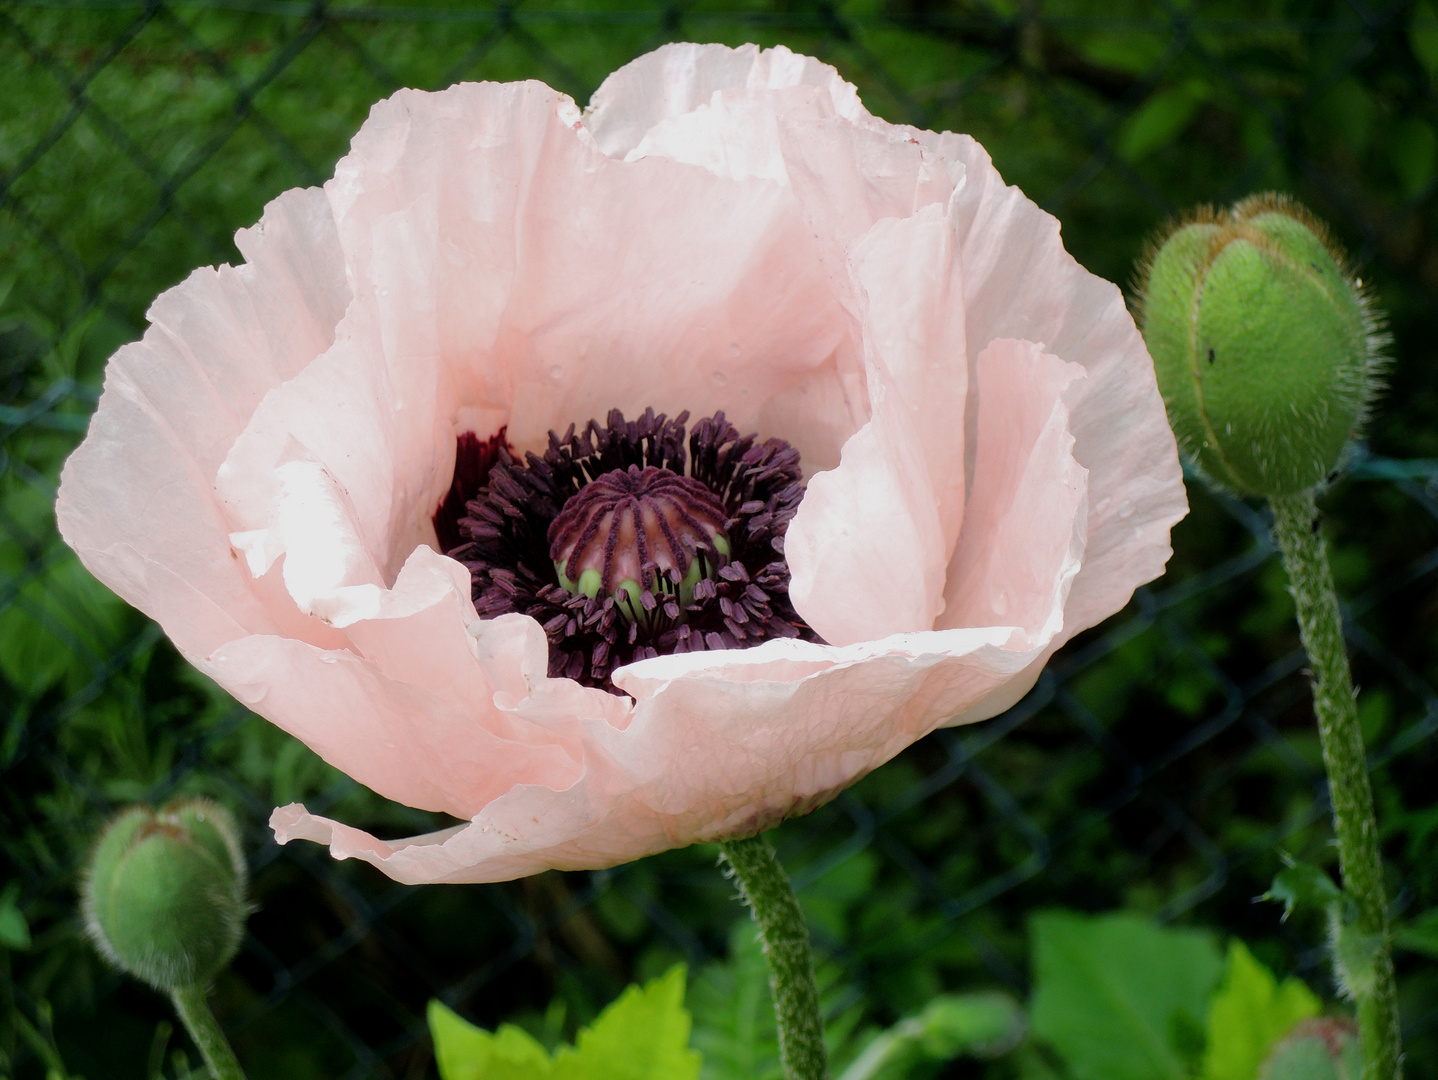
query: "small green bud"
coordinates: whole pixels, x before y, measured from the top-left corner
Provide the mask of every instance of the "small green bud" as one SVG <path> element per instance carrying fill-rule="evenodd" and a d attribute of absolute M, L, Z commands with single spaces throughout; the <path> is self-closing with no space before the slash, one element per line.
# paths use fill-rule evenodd
<path fill-rule="evenodd" d="M 221 807 L 205 799 L 183 799 L 157 812 L 147 807 L 132 807 L 115 818 L 102 834 L 94 850 L 83 882 L 82 901 L 88 932 L 103 955 L 121 969 L 167 993 L 207 983 L 235 956 L 249 909 L 245 899 L 247 872 L 232 817 Z"/>
<path fill-rule="evenodd" d="M 1361 283 L 1351 275 L 1325 227 L 1301 206 L 1283 196 L 1269 194 L 1247 198 L 1226 211 L 1203 210 L 1169 232 L 1141 267 L 1141 323 L 1171 423 L 1182 446 L 1214 481 L 1248 495 L 1293 495 L 1316 486 L 1338 465 L 1344 449 L 1359 430 L 1380 387 L 1381 347 L 1387 342 Z"/>
<path fill-rule="evenodd" d="M 1362 1054 L 1356 1028 L 1350 1021 L 1334 1018 L 1320 1018 L 1302 1022 L 1275 1046 L 1260 1069 L 1258 1080 L 1360 1080 L 1362 1072 Z"/>
<path fill-rule="evenodd" d="M 930 1060 L 949 1060 L 963 1054 L 984 1058 L 996 1058 L 1008 1052 L 1023 1040 L 1026 1030 L 1025 1016 L 1022 1007 L 1008 994 L 998 990 L 954 995 L 942 995 L 931 1000 L 918 1018 L 922 1026 L 920 1040 Z"/>

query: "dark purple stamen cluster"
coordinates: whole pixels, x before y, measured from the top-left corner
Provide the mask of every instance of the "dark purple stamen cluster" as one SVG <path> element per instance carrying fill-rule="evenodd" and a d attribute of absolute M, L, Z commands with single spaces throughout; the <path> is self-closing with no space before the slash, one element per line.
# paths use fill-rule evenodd
<path fill-rule="evenodd" d="M 719 413 L 695 423 L 685 444 L 687 411 L 671 420 L 650 410 L 633 422 L 612 410 L 603 426 L 592 420 L 581 430 L 551 435 L 543 455 L 528 453 L 522 462 L 501 444 L 492 470 L 464 504 L 468 513 L 457 522 L 464 542 L 445 551 L 471 569 L 475 607 L 483 619 L 514 611 L 531 616 L 543 626 L 549 641 L 549 674 L 614 691 L 608 676 L 625 663 L 666 653 L 749 647 L 776 637 L 820 640 L 792 608 L 788 595 L 789 573 L 783 555 L 783 537 L 804 493 L 798 452 L 782 440 L 743 436 Z M 630 467 L 663 469 L 701 483 L 724 513 L 723 531 L 730 549 L 727 563 L 695 586 L 692 603 L 681 604 L 669 581 L 657 575 L 638 600 L 651 619 L 625 618 L 611 595 L 573 595 L 560 586 L 551 554 L 550 529 L 570 500 L 599 478 Z"/>

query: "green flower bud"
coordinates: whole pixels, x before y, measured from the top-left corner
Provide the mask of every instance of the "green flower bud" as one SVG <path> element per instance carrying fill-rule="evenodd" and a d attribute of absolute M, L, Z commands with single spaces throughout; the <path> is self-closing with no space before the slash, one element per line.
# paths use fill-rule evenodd
<path fill-rule="evenodd" d="M 1381 348 L 1387 340 L 1360 281 L 1351 275 L 1325 227 L 1298 204 L 1280 195 L 1250 196 L 1227 211 L 1203 210 L 1172 230 L 1141 267 L 1141 322 L 1171 423 L 1182 446 L 1212 480 L 1248 495 L 1294 495 L 1318 484 L 1338 465 L 1343 451 L 1363 423 L 1380 386 Z"/>
<path fill-rule="evenodd" d="M 103 955 L 121 969 L 163 991 L 171 992 L 207 983 L 235 956 L 249 909 L 245 899 L 247 872 L 232 817 L 221 807 L 205 799 L 183 799 L 156 812 L 147 807 L 131 807 L 109 824 L 95 847 L 83 882 L 82 901 L 88 932 Z"/>
<path fill-rule="evenodd" d="M 1362 1073 L 1362 1057 L 1360 1043 L 1355 1026 L 1349 1021 L 1333 1018 L 1320 1018 L 1303 1022 L 1275 1046 L 1259 1071 L 1259 1080 L 1360 1080 Z"/>

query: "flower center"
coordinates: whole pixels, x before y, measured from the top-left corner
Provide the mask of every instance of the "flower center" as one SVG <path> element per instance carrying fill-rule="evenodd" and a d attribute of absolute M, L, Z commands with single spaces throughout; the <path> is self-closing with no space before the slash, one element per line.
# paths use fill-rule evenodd
<path fill-rule="evenodd" d="M 784 441 L 738 432 L 720 412 L 690 424 L 687 412 L 672 418 L 648 410 L 631 421 L 614 409 L 605 419 L 551 434 L 544 452 L 516 455 L 501 431 L 487 440 L 460 436 L 453 484 L 432 517 L 441 549 L 470 569 L 475 610 L 483 620 L 520 612 L 541 625 L 549 642 L 549 674 L 619 693 L 609 675 L 620 666 L 667 653 L 748 648 L 776 638 L 820 639 L 794 609 L 788 597 L 789 571 L 783 555 L 784 535 L 805 490 L 798 451 Z"/>
<path fill-rule="evenodd" d="M 701 482 L 661 467 L 632 465 L 600 475 L 568 499 L 546 533 L 560 585 L 571 594 L 591 597 L 613 595 L 626 618 L 641 619 L 645 615 L 644 595 L 651 590 L 678 595 L 682 605 L 690 604 L 699 580 L 712 580 L 731 549 L 723 530 L 727 515 L 718 497 Z"/>

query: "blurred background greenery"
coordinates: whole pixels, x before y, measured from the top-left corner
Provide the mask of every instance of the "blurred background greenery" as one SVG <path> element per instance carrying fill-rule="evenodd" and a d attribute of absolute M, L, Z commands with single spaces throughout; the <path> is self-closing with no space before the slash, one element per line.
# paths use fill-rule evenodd
<path fill-rule="evenodd" d="M 1326 502 L 1336 571 L 1344 595 L 1396 911 L 1405 921 L 1438 905 L 1438 318 L 1438 14 L 1429 0 L 843 0 L 574 0 L 350 6 L 270 0 L 28 2 L 0 1 L 0 875 L 0 1077 L 152 1078 L 180 1073 L 162 1000 L 102 968 L 83 938 L 75 909 L 76 874 L 92 832 L 120 804 L 198 791 L 223 801 L 245 822 L 260 912 L 215 1001 L 253 1078 L 433 1076 L 423 1008 L 435 996 L 484 1025 L 517 1018 L 549 1042 L 570 1037 L 626 984 L 687 960 L 707 1014 L 708 1075 L 771 1075 L 772 1061 L 721 1060 L 764 1013 L 739 1000 L 755 969 L 747 946 L 720 965 L 741 913 L 704 847 L 598 873 L 548 875 L 497 886 L 405 888 L 305 844 L 277 849 L 263 824 L 271 806 L 295 800 L 391 836 L 434 827 L 431 817 L 383 802 L 229 699 L 183 663 L 156 628 L 93 582 L 55 536 L 52 506 L 59 465 L 84 431 L 108 354 L 141 333 L 149 300 L 200 265 L 239 260 L 230 238 L 284 188 L 323 182 L 373 102 L 401 86 L 439 88 L 461 79 L 542 79 L 584 102 L 609 70 L 668 40 L 781 43 L 835 64 L 880 117 L 975 134 L 1006 177 L 1061 219 L 1068 249 L 1091 270 L 1125 284 L 1151 230 L 1182 208 L 1271 188 L 1295 194 L 1332 223 L 1391 318 L 1396 364 L 1369 441 Z M 1091 912 L 1120 908 L 1245 939 L 1262 961 L 1332 999 L 1317 921 L 1254 903 L 1287 853 L 1332 867 L 1323 780 L 1289 602 L 1259 509 L 1214 496 L 1194 481 L 1171 568 L 1115 619 L 1068 646 L 1029 698 L 1000 719 L 926 738 L 822 811 L 782 826 L 777 843 L 794 874 L 820 946 L 831 1014 L 854 1027 L 889 1024 L 942 990 L 1029 989 L 1031 918 L 1055 906 Z M 1438 962 L 1404 951 L 1398 961 L 1412 1080 L 1438 1078 Z M 1009 1060 L 948 1065 L 946 1076 L 1013 1075 Z"/>

